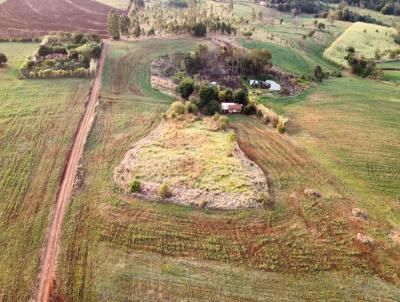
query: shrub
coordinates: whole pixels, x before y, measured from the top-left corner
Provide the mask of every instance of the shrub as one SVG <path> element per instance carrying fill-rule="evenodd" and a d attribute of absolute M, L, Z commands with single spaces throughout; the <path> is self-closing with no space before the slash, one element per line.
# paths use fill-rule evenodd
<path fill-rule="evenodd" d="M 218 122 L 219 129 L 223 130 L 227 128 L 229 124 L 229 120 L 227 116 L 220 116 L 219 115 L 217 123 Z"/>
<path fill-rule="evenodd" d="M 277 129 L 280 133 L 284 133 L 286 130 L 285 126 L 286 122 L 286 120 L 281 118 L 280 119 L 279 117 L 278 122 L 276 127 Z"/>
<path fill-rule="evenodd" d="M 48 55 L 54 52 L 53 48 L 46 45 L 40 45 L 38 52 L 38 56 L 39 56 L 43 57 Z"/>
<path fill-rule="evenodd" d="M 251 37 L 253 33 L 250 31 L 244 31 L 243 34 L 243 36 L 247 37 Z"/>
<path fill-rule="evenodd" d="M 319 65 L 315 67 L 314 71 L 314 75 L 315 79 L 319 82 L 322 82 L 323 76 L 324 76 L 321 66 L 319 66 Z"/>
<path fill-rule="evenodd" d="M 229 132 L 228 135 L 228 141 L 231 142 L 235 142 L 236 140 L 236 133 L 234 132 Z"/>
<path fill-rule="evenodd" d="M 196 24 L 192 26 L 192 34 L 197 37 L 204 37 L 206 35 L 207 29 L 206 25 L 203 23 L 196 23 Z"/>
<path fill-rule="evenodd" d="M 195 104 L 190 101 L 185 103 L 185 113 L 190 113 L 197 114 L 198 112 L 198 108 Z"/>
<path fill-rule="evenodd" d="M 185 78 L 181 80 L 181 81 L 178 88 L 180 94 L 182 98 L 187 99 L 188 99 L 191 94 L 193 93 L 194 89 L 194 83 L 193 79 L 189 78 Z"/>
<path fill-rule="evenodd" d="M 247 115 L 252 115 L 256 113 L 256 106 L 253 104 L 247 104 L 249 105 L 245 106 L 243 112 Z"/>
<path fill-rule="evenodd" d="M 238 89 L 237 91 L 236 89 L 234 96 L 234 100 L 235 102 L 243 105 L 244 106 L 246 106 L 248 103 L 248 97 L 247 92 L 243 89 Z"/>
<path fill-rule="evenodd" d="M 169 197 L 170 195 L 169 189 L 168 185 L 164 183 L 164 184 L 161 185 L 159 189 L 158 195 L 162 198 L 164 199 Z"/>
<path fill-rule="evenodd" d="M 258 194 L 257 198 L 257 202 L 260 203 L 265 206 L 271 206 L 273 205 L 273 201 L 266 192 L 262 192 Z"/>
<path fill-rule="evenodd" d="M 199 207 L 201 208 L 205 208 L 208 203 L 206 200 L 203 200 L 199 202 Z"/>
<path fill-rule="evenodd" d="M 142 191 L 141 190 L 141 182 L 139 180 L 135 179 L 135 181 L 134 179 L 130 185 L 130 191 L 134 193 Z"/>
<path fill-rule="evenodd" d="M 215 100 L 213 100 L 208 103 L 206 113 L 209 115 L 214 115 L 215 113 L 219 113 L 221 111 L 221 107 L 219 103 Z"/>
<path fill-rule="evenodd" d="M 216 99 L 217 95 L 215 88 L 211 86 L 207 85 L 202 85 L 199 90 L 198 95 L 199 93 L 200 102 L 199 107 L 202 107 L 208 105 L 209 102 Z"/>
<path fill-rule="evenodd" d="M 175 101 L 177 102 L 172 103 L 171 108 L 172 113 L 174 113 L 178 115 L 184 114 L 185 112 L 185 107 L 184 103 L 180 101 Z"/>
<path fill-rule="evenodd" d="M 232 102 L 233 100 L 233 94 L 231 90 L 230 89 L 227 89 L 223 90 L 219 90 L 218 93 L 218 100 L 221 102 Z"/>
<path fill-rule="evenodd" d="M 6 56 L 2 53 L 0 53 L 0 65 L 3 64 L 7 63 L 8 60 Z"/>

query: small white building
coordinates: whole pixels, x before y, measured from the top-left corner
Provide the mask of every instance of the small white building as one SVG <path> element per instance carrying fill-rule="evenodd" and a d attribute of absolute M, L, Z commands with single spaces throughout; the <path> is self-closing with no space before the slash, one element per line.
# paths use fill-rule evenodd
<path fill-rule="evenodd" d="M 228 114 L 237 113 L 241 113 L 243 109 L 243 105 L 242 104 L 234 103 L 221 103 L 221 108 L 223 113 L 230 113 Z"/>

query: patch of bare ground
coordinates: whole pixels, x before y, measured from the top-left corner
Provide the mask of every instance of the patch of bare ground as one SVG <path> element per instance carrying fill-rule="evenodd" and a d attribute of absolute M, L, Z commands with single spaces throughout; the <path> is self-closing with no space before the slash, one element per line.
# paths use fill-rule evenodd
<path fill-rule="evenodd" d="M 240 169 L 244 182 L 231 180 L 237 175 L 229 175 L 229 169 L 223 176 L 223 183 L 228 182 L 230 190 L 225 186 L 218 188 L 209 188 L 202 183 L 204 176 L 204 170 L 209 172 L 205 174 L 213 174 L 212 170 L 217 170 L 212 165 L 208 168 L 203 167 L 210 164 L 202 162 L 203 158 L 197 158 L 190 153 L 186 154 L 179 158 L 176 168 L 184 174 L 183 179 L 174 182 L 174 177 L 168 174 L 163 183 L 168 183 L 168 196 L 162 200 L 184 205 L 191 205 L 216 209 L 232 210 L 234 209 L 259 207 L 269 199 L 267 179 L 262 170 L 244 154 L 236 142 L 231 142 L 233 150 L 226 154 L 210 154 L 218 149 L 209 149 L 210 162 L 215 157 L 228 157 L 227 164 L 232 163 L 238 166 L 232 169 Z M 162 148 L 170 149 L 177 145 L 176 152 L 193 148 L 195 153 L 202 153 L 202 149 L 197 150 L 196 146 L 189 146 L 193 143 L 189 141 L 180 141 L 179 137 L 174 141 L 166 142 L 162 139 L 166 137 L 176 121 L 164 121 L 145 138 L 134 145 L 125 155 L 121 163 L 114 170 L 114 180 L 121 189 L 125 192 L 144 199 L 155 200 L 161 200 L 158 193 L 162 183 L 150 179 L 140 180 L 141 187 L 140 192 L 130 193 L 130 184 L 135 180 L 137 168 L 134 167 L 137 162 L 145 160 L 147 155 L 143 156 L 143 152 L 156 152 L 150 147 L 164 144 Z M 199 135 L 209 136 L 212 131 L 202 130 Z M 168 164 L 157 168 L 169 170 Z M 171 154 L 171 161 L 175 161 L 175 154 Z M 212 179 L 213 175 L 206 175 Z M 198 123 L 196 120 L 191 123 Z M 195 183 L 201 185 L 192 185 Z M 169 153 L 164 156 L 168 157 Z"/>

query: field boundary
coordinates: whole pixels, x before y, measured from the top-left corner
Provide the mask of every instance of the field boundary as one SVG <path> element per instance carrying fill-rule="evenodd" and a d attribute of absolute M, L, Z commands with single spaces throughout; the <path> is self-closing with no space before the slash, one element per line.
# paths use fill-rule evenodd
<path fill-rule="evenodd" d="M 54 277 L 58 251 L 58 247 L 62 224 L 65 213 L 66 206 L 72 194 L 77 168 L 83 152 L 86 139 L 89 133 L 94 119 L 95 111 L 100 90 L 101 84 L 101 77 L 108 50 L 108 41 L 105 40 L 102 54 L 96 76 L 91 89 L 89 98 L 85 105 L 85 109 L 76 131 L 73 145 L 68 156 L 68 160 L 63 171 L 60 185 L 49 231 L 46 239 L 46 243 L 41 260 L 41 267 L 38 279 L 38 286 L 34 294 L 35 298 L 33 301 L 44 302 L 49 301 L 54 282 Z"/>

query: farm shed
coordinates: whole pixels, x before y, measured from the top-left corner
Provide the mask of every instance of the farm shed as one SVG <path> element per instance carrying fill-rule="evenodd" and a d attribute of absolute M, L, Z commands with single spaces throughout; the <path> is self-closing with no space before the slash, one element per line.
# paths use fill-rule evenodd
<path fill-rule="evenodd" d="M 231 114 L 234 113 L 241 113 L 243 108 L 243 106 L 242 104 L 232 103 L 221 103 L 222 112 L 225 113 Z"/>

